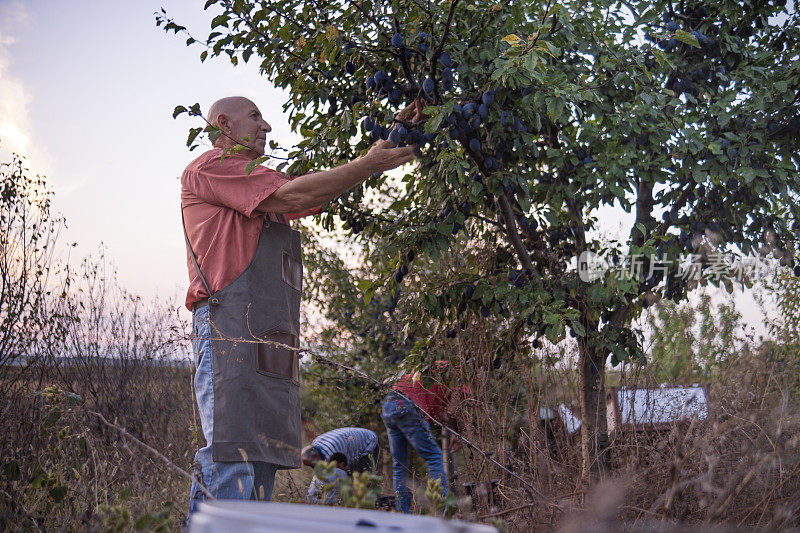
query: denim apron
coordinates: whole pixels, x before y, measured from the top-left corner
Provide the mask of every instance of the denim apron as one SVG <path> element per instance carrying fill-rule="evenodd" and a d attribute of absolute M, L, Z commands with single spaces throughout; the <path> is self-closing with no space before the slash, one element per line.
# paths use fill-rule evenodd
<path fill-rule="evenodd" d="M 186 243 L 196 270 L 209 295 L 214 397 L 212 456 L 213 461 L 260 461 L 274 464 L 281 468 L 300 468 L 301 429 L 299 387 L 299 360 L 297 352 L 284 347 L 298 348 L 299 344 L 299 313 L 302 282 L 302 262 L 299 232 L 284 224 L 265 218 L 256 251 L 250 265 L 227 286 L 212 294 L 201 272 L 186 234 Z"/>

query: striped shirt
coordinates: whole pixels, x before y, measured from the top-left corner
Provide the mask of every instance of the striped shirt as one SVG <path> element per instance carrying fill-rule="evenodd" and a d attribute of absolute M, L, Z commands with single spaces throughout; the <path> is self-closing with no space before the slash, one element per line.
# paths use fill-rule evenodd
<path fill-rule="evenodd" d="M 364 428 L 348 427 L 334 429 L 319 436 L 313 440 L 311 444 L 319 450 L 320 454 L 324 460 L 328 461 L 330 456 L 336 453 L 343 453 L 347 459 L 349 465 L 353 465 L 356 460 L 374 450 L 378 442 L 378 438 L 375 432 Z"/>

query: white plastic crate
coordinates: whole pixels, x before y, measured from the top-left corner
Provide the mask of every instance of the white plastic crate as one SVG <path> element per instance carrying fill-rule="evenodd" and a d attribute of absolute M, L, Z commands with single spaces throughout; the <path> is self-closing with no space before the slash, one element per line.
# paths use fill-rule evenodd
<path fill-rule="evenodd" d="M 201 502 L 198 511 L 191 516 L 189 533 L 315 533 L 319 532 L 342 533 L 409 533 L 413 532 L 436 533 L 497 533 L 496 529 L 488 525 L 446 520 L 434 517 L 380 511 L 312 505 L 249 501 L 228 501 Z"/>

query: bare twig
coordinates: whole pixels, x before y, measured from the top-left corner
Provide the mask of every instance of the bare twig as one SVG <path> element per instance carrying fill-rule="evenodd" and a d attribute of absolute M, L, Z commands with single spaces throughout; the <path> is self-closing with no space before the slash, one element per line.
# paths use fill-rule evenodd
<path fill-rule="evenodd" d="M 175 464 L 168 458 L 153 448 L 132 435 L 125 429 L 118 425 L 107 421 L 102 414 L 87 409 L 87 412 L 99 418 L 102 423 L 120 432 L 123 436 L 127 437 L 142 446 L 152 454 L 159 458 L 168 466 L 175 470 L 180 474 L 193 482 L 197 480 L 199 489 L 207 496 L 212 499 L 217 499 L 214 495 L 209 492 L 207 488 L 190 474 Z"/>

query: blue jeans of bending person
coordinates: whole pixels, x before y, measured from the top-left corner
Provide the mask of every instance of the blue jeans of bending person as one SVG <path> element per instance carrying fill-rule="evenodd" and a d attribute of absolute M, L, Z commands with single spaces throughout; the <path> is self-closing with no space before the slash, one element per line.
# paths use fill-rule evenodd
<path fill-rule="evenodd" d="M 189 517 L 207 497 L 200 488 L 198 481 L 217 499 L 247 500 L 271 500 L 276 472 L 276 465 L 262 462 L 221 462 L 212 460 L 212 452 L 214 399 L 212 347 L 210 337 L 209 309 L 207 305 L 195 309 L 193 313 L 193 347 L 196 367 L 194 379 L 195 393 L 201 425 L 207 445 L 199 449 L 195 456 L 195 471 L 190 496 Z"/>
<path fill-rule="evenodd" d="M 445 495 L 447 491 L 447 482 L 444 468 L 442 451 L 433 436 L 428 422 L 417 409 L 412 402 L 391 392 L 382 403 L 382 417 L 387 429 L 393 461 L 393 484 L 397 505 L 397 509 L 405 513 L 409 513 L 411 494 L 406 482 L 410 471 L 409 444 L 417 451 L 427 464 L 430 478 L 434 479 L 439 478 Z"/>

